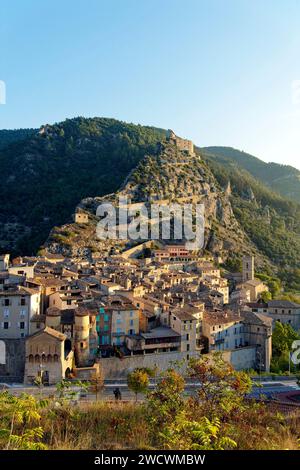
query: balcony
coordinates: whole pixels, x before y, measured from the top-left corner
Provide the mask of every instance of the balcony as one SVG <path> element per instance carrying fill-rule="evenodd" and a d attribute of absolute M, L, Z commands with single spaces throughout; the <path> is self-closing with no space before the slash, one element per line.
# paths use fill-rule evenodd
<path fill-rule="evenodd" d="M 214 344 L 216 345 L 223 344 L 225 340 L 224 338 L 217 338 L 216 340 L 215 338 Z"/>

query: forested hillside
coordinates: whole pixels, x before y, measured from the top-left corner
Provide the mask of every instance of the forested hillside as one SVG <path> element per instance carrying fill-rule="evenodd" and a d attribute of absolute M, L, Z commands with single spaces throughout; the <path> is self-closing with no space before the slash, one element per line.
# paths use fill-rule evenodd
<path fill-rule="evenodd" d="M 300 171 L 289 165 L 273 163 L 267 163 L 245 152 L 229 147 L 206 147 L 202 149 L 205 153 L 209 153 L 218 162 L 226 166 L 235 164 L 240 168 L 247 170 L 250 174 L 259 180 L 265 185 L 267 185 L 273 190 L 280 193 L 284 197 L 286 197 L 300 203 Z M 284 163 L 284 154 L 282 160 Z"/>
<path fill-rule="evenodd" d="M 158 129 L 125 123 L 111 119 L 98 118 L 92 119 L 75 118 L 52 126 L 45 126 L 24 140 L 20 140 L 0 150 L 0 192 L 1 200 L 6 202 L 0 207 L 0 246 L 3 250 L 26 254 L 34 253 L 47 237 L 51 228 L 70 219 L 76 205 L 83 197 L 102 195 L 116 190 L 130 171 L 146 153 L 155 153 L 157 144 L 164 132 Z"/>

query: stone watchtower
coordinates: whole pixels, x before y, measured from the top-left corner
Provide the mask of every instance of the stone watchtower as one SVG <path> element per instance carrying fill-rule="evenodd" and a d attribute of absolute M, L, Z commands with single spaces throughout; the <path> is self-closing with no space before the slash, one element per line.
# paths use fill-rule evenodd
<path fill-rule="evenodd" d="M 177 136 L 172 130 L 168 130 L 167 133 L 167 140 L 170 142 L 174 143 L 179 150 L 187 153 L 188 155 L 193 156 L 194 154 L 194 147 L 193 142 L 187 139 L 183 139 Z"/>
<path fill-rule="evenodd" d="M 243 256 L 242 267 L 242 278 L 243 282 L 251 281 L 254 280 L 254 256 Z"/>
<path fill-rule="evenodd" d="M 75 337 L 75 348 L 77 355 L 77 365 L 81 366 L 85 366 L 88 361 L 90 353 L 89 343 L 90 321 L 89 315 L 88 311 L 79 307 L 75 312 L 75 323 L 74 327 Z"/>

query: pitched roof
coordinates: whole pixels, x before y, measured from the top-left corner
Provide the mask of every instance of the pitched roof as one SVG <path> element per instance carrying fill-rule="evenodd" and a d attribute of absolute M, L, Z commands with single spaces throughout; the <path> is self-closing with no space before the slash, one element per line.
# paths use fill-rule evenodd
<path fill-rule="evenodd" d="M 268 303 L 268 307 L 275 308 L 296 308 L 300 309 L 300 304 L 291 301 L 285 300 L 270 300 Z"/>
<path fill-rule="evenodd" d="M 272 318 L 260 313 L 256 313 L 251 311 L 244 311 L 241 313 L 243 320 L 244 324 L 245 323 L 261 325 L 268 326 L 272 326 L 273 320 L 272 322 Z"/>
<path fill-rule="evenodd" d="M 31 338 L 36 337 L 43 334 L 48 334 L 48 335 L 57 339 L 60 341 L 65 341 L 67 338 L 67 336 L 60 332 L 48 326 L 43 329 L 37 332 L 32 335 L 27 337 L 27 341 L 28 340 Z"/>

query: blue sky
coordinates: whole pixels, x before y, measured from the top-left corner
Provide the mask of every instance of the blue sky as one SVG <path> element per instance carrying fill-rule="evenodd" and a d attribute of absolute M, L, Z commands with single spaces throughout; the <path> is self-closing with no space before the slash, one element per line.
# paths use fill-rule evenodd
<path fill-rule="evenodd" d="M 300 167 L 300 0 L 67 0 L 0 0 L 0 79 L 6 83 L 6 105 L 0 105 L 0 128 L 38 127 L 42 124 L 57 122 L 73 116 L 106 116 L 132 122 L 174 129 L 177 134 L 191 139 L 198 145 L 229 145 L 249 152 L 267 161 L 274 161 Z"/>

